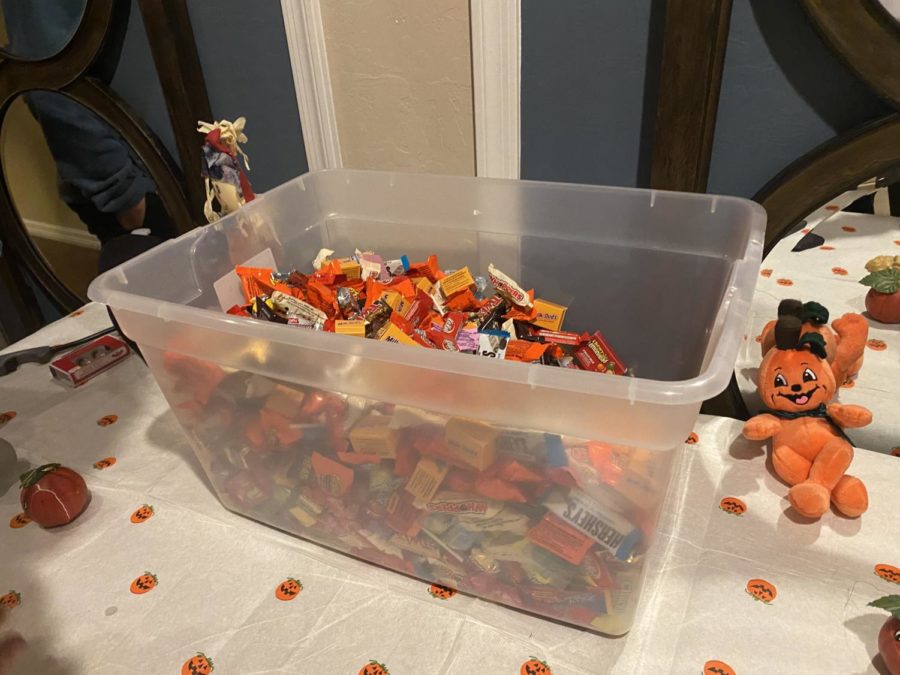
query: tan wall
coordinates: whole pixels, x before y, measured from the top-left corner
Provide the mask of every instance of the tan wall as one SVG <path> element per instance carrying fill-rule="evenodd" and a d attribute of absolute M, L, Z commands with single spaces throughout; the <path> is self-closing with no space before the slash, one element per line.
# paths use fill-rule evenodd
<path fill-rule="evenodd" d="M 474 175 L 475 160 L 468 0 L 322 0 L 321 4 L 343 162 L 345 167 L 466 175 Z"/>
<path fill-rule="evenodd" d="M 56 168 L 40 127 L 28 110 L 23 100 L 19 97 L 12 104 L 3 123 L 2 136 L 2 154 L 4 169 L 15 204 L 22 218 L 49 224 L 74 228 L 86 231 L 86 227 L 60 198 L 57 187 Z"/>

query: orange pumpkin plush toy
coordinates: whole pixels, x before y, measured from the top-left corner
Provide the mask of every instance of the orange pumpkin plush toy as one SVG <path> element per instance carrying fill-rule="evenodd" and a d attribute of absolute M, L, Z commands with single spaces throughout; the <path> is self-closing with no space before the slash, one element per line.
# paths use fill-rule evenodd
<path fill-rule="evenodd" d="M 796 316 L 782 315 L 774 328 L 775 347 L 766 354 L 759 369 L 758 386 L 761 398 L 769 411 L 751 418 L 744 426 L 743 435 L 750 440 L 772 439 L 772 461 L 776 474 L 790 486 L 788 499 L 797 511 L 806 517 L 817 518 L 826 513 L 830 501 L 844 516 L 855 517 L 861 515 L 868 507 L 867 490 L 860 479 L 845 474 L 853 458 L 853 448 L 841 429 L 866 426 L 872 421 L 872 413 L 864 407 L 831 402 L 837 390 L 836 378 L 826 359 L 825 340 L 817 333 L 804 333 L 801 337 L 802 323 Z"/>
<path fill-rule="evenodd" d="M 786 299 L 779 304 L 778 316 L 795 316 L 801 320 L 803 332 L 818 333 L 823 337 L 826 351 L 826 358 L 832 369 L 839 385 L 855 377 L 862 368 L 868 334 L 868 321 L 859 313 L 847 313 L 832 323 L 830 328 L 828 324 L 829 310 L 817 302 L 802 303 L 798 300 Z M 774 328 L 777 322 L 774 320 L 767 323 L 761 334 L 761 350 L 763 357 L 775 346 Z"/>

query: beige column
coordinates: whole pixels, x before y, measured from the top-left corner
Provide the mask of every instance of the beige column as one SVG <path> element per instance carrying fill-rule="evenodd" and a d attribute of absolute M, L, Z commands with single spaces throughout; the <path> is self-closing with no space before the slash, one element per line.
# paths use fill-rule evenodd
<path fill-rule="evenodd" d="M 470 36 L 468 0 L 321 0 L 328 59 L 344 167 L 464 175 L 474 175 L 475 167 Z"/>

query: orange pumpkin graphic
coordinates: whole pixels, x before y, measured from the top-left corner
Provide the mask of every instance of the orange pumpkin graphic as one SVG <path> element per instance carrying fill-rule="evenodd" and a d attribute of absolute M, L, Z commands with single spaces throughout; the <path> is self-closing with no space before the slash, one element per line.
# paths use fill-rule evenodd
<path fill-rule="evenodd" d="M 786 278 L 780 278 L 776 280 L 776 284 L 783 286 L 791 286 L 795 283 L 790 279 Z"/>
<path fill-rule="evenodd" d="M 432 584 L 427 591 L 434 597 L 441 600 L 448 600 L 457 594 L 456 590 L 452 588 L 438 584 Z"/>
<path fill-rule="evenodd" d="M 719 504 L 719 508 L 727 513 L 739 516 L 746 512 L 747 508 L 746 504 L 741 500 L 735 497 L 724 497 Z"/>
<path fill-rule="evenodd" d="M 0 413 L 0 428 L 2 428 L 9 422 L 17 416 L 17 413 L 14 411 L 9 411 Z"/>
<path fill-rule="evenodd" d="M 852 226 L 841 226 L 843 227 L 841 229 L 845 232 L 852 233 L 857 231 L 857 228 L 856 228 Z"/>
<path fill-rule="evenodd" d="M 97 424 L 102 427 L 105 427 L 114 424 L 118 420 L 118 416 L 113 414 L 102 417 L 97 420 Z"/>
<path fill-rule="evenodd" d="M 839 206 L 834 204 L 830 204 L 825 207 L 827 211 L 835 212 L 840 210 Z"/>
<path fill-rule="evenodd" d="M 84 309 L 77 309 L 68 315 L 68 318 L 74 318 L 80 316 L 84 313 Z"/>
<path fill-rule="evenodd" d="M 100 460 L 92 465 L 95 469 L 102 470 L 114 465 L 117 461 L 115 457 L 111 456 Z"/>
<path fill-rule="evenodd" d="M 129 520 L 133 523 L 143 523 L 155 514 L 154 506 L 144 504 L 132 513 Z"/>
<path fill-rule="evenodd" d="M 298 579 L 289 577 L 278 585 L 275 590 L 275 597 L 280 600 L 285 601 L 289 601 L 295 599 L 303 589 L 303 585 Z"/>
<path fill-rule="evenodd" d="M 157 576 L 149 572 L 145 571 L 146 572 L 133 580 L 130 587 L 130 591 L 134 594 L 143 594 L 155 588 L 158 584 L 158 580 Z"/>
<path fill-rule="evenodd" d="M 9 523 L 9 526 L 14 529 L 18 529 L 24 527 L 30 523 L 33 520 L 23 512 L 16 515 L 12 517 Z"/>
<path fill-rule="evenodd" d="M 685 443 L 693 445 L 693 444 L 697 444 L 699 441 L 699 437 L 695 432 L 691 432 L 688 437 L 685 441 Z"/>
<path fill-rule="evenodd" d="M 900 246 L 900 240 L 895 240 L 892 242 L 896 245 Z"/>
<path fill-rule="evenodd" d="M 215 669 L 211 659 L 201 652 L 198 653 L 186 661 L 182 666 L 181 675 L 207 675 Z"/>
<path fill-rule="evenodd" d="M 892 448 L 890 453 L 891 455 L 896 457 L 900 457 L 900 446 L 897 446 Z"/>
<path fill-rule="evenodd" d="M 891 583 L 900 584 L 900 568 L 887 564 L 882 563 L 874 565 L 874 573 L 881 578 Z"/>
<path fill-rule="evenodd" d="M 21 594 L 14 590 L 10 590 L 7 594 L 0 596 L 0 607 L 4 607 L 9 609 L 13 609 L 17 607 L 21 604 Z"/>
<path fill-rule="evenodd" d="M 544 662 L 532 656 L 529 660 L 522 664 L 520 668 L 520 675 L 552 675 L 552 672 L 549 666 Z"/>
<path fill-rule="evenodd" d="M 748 594 L 756 600 L 758 600 L 766 604 L 770 604 L 777 596 L 777 588 L 771 583 L 762 579 L 755 578 L 748 581 L 745 589 Z"/>
<path fill-rule="evenodd" d="M 833 267 L 831 270 L 833 274 L 841 276 L 845 276 L 849 274 L 848 270 L 844 268 L 840 267 Z"/>
<path fill-rule="evenodd" d="M 727 664 L 718 660 L 710 660 L 705 663 L 702 670 L 703 675 L 735 675 L 735 671 Z"/>
<path fill-rule="evenodd" d="M 855 380 L 850 379 L 846 379 L 840 386 L 840 388 L 849 389 L 855 387 Z"/>
<path fill-rule="evenodd" d="M 875 351 L 884 351 L 887 347 L 886 343 L 879 339 L 869 339 L 866 343 L 867 347 Z"/>
<path fill-rule="evenodd" d="M 771 269 L 765 268 L 767 269 L 761 269 L 760 271 L 760 275 L 767 278 L 772 276 L 773 270 Z"/>
<path fill-rule="evenodd" d="M 836 250 L 834 246 L 827 245 L 823 245 L 818 248 L 821 250 L 827 251 L 831 251 Z"/>
<path fill-rule="evenodd" d="M 389 672 L 386 666 L 374 660 L 370 660 L 369 663 L 362 667 L 357 675 L 389 675 Z"/>

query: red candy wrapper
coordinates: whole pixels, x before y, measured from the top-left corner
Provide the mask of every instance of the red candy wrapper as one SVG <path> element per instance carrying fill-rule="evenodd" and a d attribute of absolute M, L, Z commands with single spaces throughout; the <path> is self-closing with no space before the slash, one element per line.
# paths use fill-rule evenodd
<path fill-rule="evenodd" d="M 574 356 L 580 367 L 585 370 L 623 375 L 626 369 L 623 363 L 612 350 L 601 333 L 597 331 L 579 346 L 574 352 Z"/>

